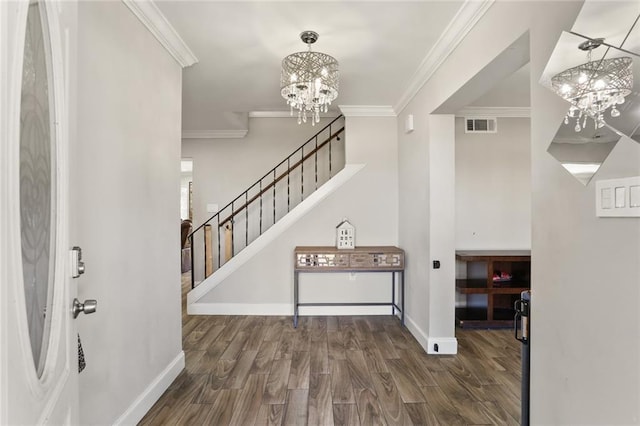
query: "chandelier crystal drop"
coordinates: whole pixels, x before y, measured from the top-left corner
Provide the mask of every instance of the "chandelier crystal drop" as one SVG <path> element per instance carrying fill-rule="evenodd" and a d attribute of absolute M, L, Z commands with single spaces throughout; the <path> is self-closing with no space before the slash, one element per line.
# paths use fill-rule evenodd
<path fill-rule="evenodd" d="M 594 120 L 595 129 L 601 128 L 606 124 L 604 113 L 611 107 L 610 115 L 615 118 L 621 114 L 617 107 L 625 102 L 625 96 L 630 95 L 633 85 L 632 60 L 629 56 L 591 61 L 591 51 L 603 44 L 604 39 L 592 39 L 579 44 L 580 49 L 588 52 L 588 62 L 566 70 L 552 77 L 552 86 L 557 94 L 572 104 L 565 117 L 564 123 L 569 125 L 569 118 L 575 118 L 575 131 L 580 132 L 587 124 L 587 116 Z"/>
<path fill-rule="evenodd" d="M 305 31 L 300 34 L 301 40 L 309 46 L 307 51 L 293 53 L 282 60 L 281 83 L 281 94 L 290 107 L 291 116 L 296 109 L 298 117 L 298 124 L 306 123 L 309 115 L 312 125 L 320 121 L 320 112 L 326 113 L 331 103 L 338 95 L 339 74 L 338 61 L 331 56 L 323 53 L 311 51 L 311 45 L 317 41 L 319 35 L 312 31 Z"/>

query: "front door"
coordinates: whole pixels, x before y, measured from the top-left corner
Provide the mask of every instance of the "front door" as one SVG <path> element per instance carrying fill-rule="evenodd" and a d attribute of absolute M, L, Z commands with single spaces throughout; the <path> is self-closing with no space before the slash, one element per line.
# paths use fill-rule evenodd
<path fill-rule="evenodd" d="M 31 1 L 0 2 L 1 83 L 0 92 L 0 202 L 0 269 L 1 277 L 0 304 L 0 369 L 0 424 L 77 424 L 78 402 L 78 340 L 72 308 L 76 292 L 70 258 L 72 253 L 69 237 L 69 203 L 68 152 L 70 132 L 70 91 L 69 67 L 72 62 L 68 26 L 73 20 L 76 5 L 69 3 Z"/>

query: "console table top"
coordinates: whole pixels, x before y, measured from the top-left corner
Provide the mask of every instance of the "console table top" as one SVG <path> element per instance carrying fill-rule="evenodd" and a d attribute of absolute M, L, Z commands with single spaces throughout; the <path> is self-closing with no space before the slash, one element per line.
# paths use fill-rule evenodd
<path fill-rule="evenodd" d="M 297 253 L 354 253 L 358 252 L 375 253 L 403 253 L 405 251 L 395 246 L 358 246 L 353 249 L 339 249 L 334 246 L 297 246 L 294 251 Z"/>

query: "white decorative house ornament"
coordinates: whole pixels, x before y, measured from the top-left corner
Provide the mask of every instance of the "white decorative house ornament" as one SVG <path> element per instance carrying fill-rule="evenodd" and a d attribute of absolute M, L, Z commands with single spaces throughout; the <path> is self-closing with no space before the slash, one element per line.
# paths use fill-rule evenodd
<path fill-rule="evenodd" d="M 336 228 L 336 247 L 339 249 L 355 249 L 355 228 L 345 217 L 340 224 Z"/>

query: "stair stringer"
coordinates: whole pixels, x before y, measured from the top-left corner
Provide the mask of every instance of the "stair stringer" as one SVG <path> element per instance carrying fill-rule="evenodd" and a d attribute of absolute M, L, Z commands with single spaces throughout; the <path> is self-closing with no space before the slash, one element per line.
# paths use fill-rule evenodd
<path fill-rule="evenodd" d="M 266 247 L 286 230 L 310 211 L 325 198 L 346 183 L 365 167 L 365 164 L 347 164 L 341 171 L 306 198 L 286 215 L 257 238 L 246 247 L 193 289 L 187 295 L 187 314 L 193 314 L 200 313 L 196 305 L 200 299 L 223 282 L 227 278 Z"/>

